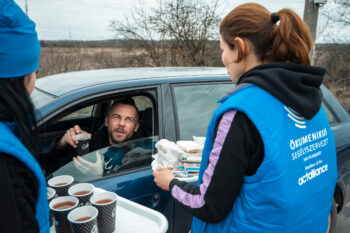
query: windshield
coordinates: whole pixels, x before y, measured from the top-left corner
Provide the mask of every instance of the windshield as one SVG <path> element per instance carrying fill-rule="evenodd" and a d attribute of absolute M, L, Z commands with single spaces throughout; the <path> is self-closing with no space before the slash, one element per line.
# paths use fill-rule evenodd
<path fill-rule="evenodd" d="M 33 103 L 35 107 L 35 109 L 39 109 L 43 106 L 52 102 L 56 98 L 52 95 L 50 95 L 36 88 L 35 88 L 30 96 Z"/>

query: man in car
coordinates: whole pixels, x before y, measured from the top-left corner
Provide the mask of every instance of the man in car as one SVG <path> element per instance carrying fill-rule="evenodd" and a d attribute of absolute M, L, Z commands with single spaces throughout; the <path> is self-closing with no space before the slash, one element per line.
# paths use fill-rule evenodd
<path fill-rule="evenodd" d="M 53 154 L 65 154 L 76 155 L 75 149 L 78 145 L 78 141 L 76 137 L 76 134 L 84 133 L 88 135 L 90 140 L 89 151 L 91 152 L 106 147 L 115 145 L 134 139 L 139 128 L 139 119 L 138 110 L 133 99 L 131 98 L 125 98 L 116 101 L 112 104 L 105 119 L 105 129 L 99 132 L 91 133 L 93 134 L 84 131 L 77 125 L 67 131 L 62 137 L 55 141 L 52 151 Z M 85 174 L 95 174 L 110 173 L 119 169 L 130 157 L 126 157 L 123 150 L 119 148 L 110 147 L 104 155 L 104 162 L 103 164 L 101 156 L 98 151 L 96 154 L 96 162 L 92 163 L 84 159 L 79 156 L 73 157 L 74 164 L 78 170 Z M 133 154 L 142 154 L 143 149 L 152 149 L 146 145 L 133 152 Z"/>

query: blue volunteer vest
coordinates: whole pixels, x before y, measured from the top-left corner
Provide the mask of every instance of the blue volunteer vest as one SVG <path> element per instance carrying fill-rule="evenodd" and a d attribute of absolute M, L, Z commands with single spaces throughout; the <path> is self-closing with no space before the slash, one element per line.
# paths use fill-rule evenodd
<path fill-rule="evenodd" d="M 5 153 L 11 155 L 15 157 L 24 163 L 33 173 L 36 177 L 39 184 L 37 201 L 36 202 L 36 219 L 39 225 L 40 233 L 46 233 L 50 232 L 49 219 L 49 211 L 47 195 L 46 182 L 43 172 L 38 163 L 30 153 L 13 133 L 13 128 L 16 126 L 12 123 L 8 123 L 0 122 L 0 152 Z"/>
<path fill-rule="evenodd" d="M 204 172 L 207 167 L 210 152 L 213 146 L 215 125 L 223 114 L 232 108 L 245 113 L 254 124 L 261 135 L 264 146 L 264 160 L 254 175 L 245 177 L 241 190 L 230 213 L 220 223 L 210 224 L 194 217 L 192 225 L 191 233 L 215 232 L 264 233 L 282 232 L 287 233 L 305 232 L 312 233 L 323 233 L 327 232 L 328 218 L 331 208 L 337 176 L 336 155 L 334 138 L 323 108 L 310 120 L 305 119 L 286 106 L 266 91 L 254 85 L 249 85 L 239 89 L 227 97 L 220 100 L 221 104 L 214 114 L 209 125 L 200 170 L 198 185 L 200 185 Z"/>

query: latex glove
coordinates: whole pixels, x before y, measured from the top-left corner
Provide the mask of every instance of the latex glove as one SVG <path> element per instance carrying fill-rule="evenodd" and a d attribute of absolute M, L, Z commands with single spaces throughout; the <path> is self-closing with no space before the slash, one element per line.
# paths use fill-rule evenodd
<path fill-rule="evenodd" d="M 98 151 L 96 153 L 96 162 L 94 163 L 88 161 L 84 159 L 79 156 L 73 158 L 74 165 L 77 169 L 78 170 L 84 174 L 95 175 L 102 175 L 103 171 L 102 157 Z"/>
<path fill-rule="evenodd" d="M 158 150 L 158 160 L 161 161 L 166 161 L 171 164 L 176 164 L 178 162 L 178 158 L 177 155 L 175 155 L 169 152 L 170 153 L 165 153 L 161 150 Z"/>
<path fill-rule="evenodd" d="M 155 145 L 156 149 L 157 147 L 158 151 L 161 151 L 165 153 L 163 154 L 171 154 L 177 157 L 180 157 L 183 153 L 184 155 L 184 151 L 183 151 L 173 142 L 169 141 L 166 139 L 160 139 Z"/>
<path fill-rule="evenodd" d="M 169 187 L 171 180 L 175 178 L 175 177 L 172 171 L 168 169 L 164 168 L 158 168 L 157 170 L 153 172 L 154 180 L 154 181 L 158 187 L 166 191 L 169 191 Z"/>

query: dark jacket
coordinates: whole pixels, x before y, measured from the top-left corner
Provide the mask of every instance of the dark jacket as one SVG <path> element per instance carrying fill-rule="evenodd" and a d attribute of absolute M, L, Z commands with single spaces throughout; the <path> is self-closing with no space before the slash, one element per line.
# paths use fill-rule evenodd
<path fill-rule="evenodd" d="M 262 162 L 264 158 L 264 146 L 260 135 L 255 126 L 247 116 L 241 112 L 237 112 L 231 123 L 230 127 L 223 144 L 211 181 L 205 193 L 201 193 L 199 187 L 174 179 L 170 182 L 170 191 L 176 185 L 186 192 L 198 196 L 204 195 L 205 205 L 200 208 L 191 208 L 179 202 L 177 202 L 195 216 L 210 223 L 216 223 L 222 221 L 232 208 L 242 186 L 244 177 L 254 175 Z M 263 64 L 252 69 L 243 74 L 238 83 L 252 83 L 262 88 L 270 93 L 285 104 L 308 119 L 312 118 L 319 110 L 322 102 L 322 94 L 320 87 L 325 73 L 325 69 L 318 67 L 307 66 L 290 63 L 283 63 L 277 62 L 275 63 Z M 220 119 L 216 124 L 215 136 Z"/>

